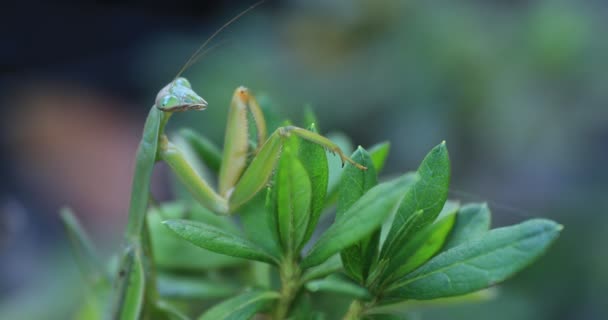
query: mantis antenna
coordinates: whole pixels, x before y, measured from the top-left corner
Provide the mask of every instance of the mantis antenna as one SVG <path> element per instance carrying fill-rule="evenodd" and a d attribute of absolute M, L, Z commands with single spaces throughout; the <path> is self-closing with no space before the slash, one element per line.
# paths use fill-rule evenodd
<path fill-rule="evenodd" d="M 244 15 L 252 10 L 266 1 L 267 0 L 262 0 L 255 3 L 228 21 L 224 24 L 211 35 L 205 42 L 201 44 L 198 48 L 190 57 L 179 71 L 175 77 L 174 81 L 197 60 L 201 56 L 205 54 L 208 50 L 203 51 L 204 48 L 223 30 L 234 22 L 236 21 Z"/>

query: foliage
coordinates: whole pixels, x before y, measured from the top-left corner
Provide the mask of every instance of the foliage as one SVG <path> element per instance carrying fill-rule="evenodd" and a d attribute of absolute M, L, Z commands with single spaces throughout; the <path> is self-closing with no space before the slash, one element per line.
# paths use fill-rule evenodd
<path fill-rule="evenodd" d="M 272 153 L 264 154 L 267 158 L 248 159 L 248 165 L 257 169 L 243 173 L 244 184 L 237 184 L 245 196 L 218 204 L 218 209 L 238 202 L 238 209 L 229 216 L 213 214 L 194 188 L 208 188 L 199 181 L 201 172 L 208 171 L 218 175 L 223 161 L 220 149 L 193 131 L 181 130 L 180 150 L 189 150 L 183 158 L 176 152 L 165 158 L 158 156 L 158 149 L 168 148 L 163 133 L 165 121 L 154 107 L 147 122 L 138 158 L 127 239 L 118 270 L 109 272 L 99 266 L 94 248 L 70 213 L 64 212 L 64 219 L 91 292 L 86 298 L 89 318 L 94 319 L 110 314 L 121 319 L 250 319 L 258 315 L 263 319 L 318 319 L 342 317 L 346 319 L 390 319 L 408 310 L 401 306 L 404 301 L 439 299 L 458 296 L 481 296 L 479 292 L 510 277 L 530 264 L 547 250 L 562 228 L 558 223 L 542 219 L 534 219 L 512 226 L 490 230 L 490 210 L 486 204 L 474 203 L 461 206 L 447 200 L 451 170 L 446 142 L 436 145 L 422 161 L 418 169 L 391 179 L 378 178 L 391 147 L 387 142 L 365 149 L 359 146 L 350 158 L 368 168 L 364 171 L 348 163 L 345 168 L 337 167 L 322 146 L 294 136 L 273 140 Z M 149 205 L 149 183 L 152 167 L 159 159 L 171 161 L 179 179 L 175 201 Z M 272 171 L 270 181 L 261 192 L 256 173 Z M 316 118 L 308 111 L 306 126 L 316 132 Z M 331 307 L 323 304 L 322 297 L 343 297 Z M 280 148 L 280 156 L 275 166 L 269 163 Z M 110 281 L 115 283 L 113 291 L 108 289 Z M 335 219 L 329 218 L 335 206 Z M 322 222 L 332 220 L 326 228 Z M 111 281 L 108 273 L 116 276 Z"/>

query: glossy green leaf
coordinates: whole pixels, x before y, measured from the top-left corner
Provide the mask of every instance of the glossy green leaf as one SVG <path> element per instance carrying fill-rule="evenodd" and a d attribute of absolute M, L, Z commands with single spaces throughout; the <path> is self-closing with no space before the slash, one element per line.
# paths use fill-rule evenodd
<path fill-rule="evenodd" d="M 405 197 L 395 216 L 390 230 L 383 246 L 380 257 L 384 259 L 395 255 L 398 250 L 419 231 L 434 221 L 441 211 L 447 198 L 450 176 L 450 164 L 447 149 L 444 141 L 440 144 L 432 149 L 422 162 L 417 172 L 421 176 L 418 182 Z M 415 220 L 413 226 L 407 223 L 411 215 L 420 210 L 424 212 Z"/>
<path fill-rule="evenodd" d="M 183 239 L 163 225 L 162 221 L 169 219 L 177 219 L 189 217 L 226 231 L 230 232 L 235 230 L 234 226 L 230 226 L 223 216 L 213 215 L 213 217 L 206 217 L 206 209 L 186 209 L 183 205 L 176 203 L 162 205 L 160 208 L 153 208 L 149 211 L 147 221 L 151 236 L 153 255 L 157 267 L 164 270 L 181 271 L 191 272 L 195 271 L 210 270 L 242 264 L 247 261 L 229 256 L 209 251 L 201 248 Z"/>
<path fill-rule="evenodd" d="M 241 294 L 225 301 L 213 307 L 198 318 L 200 320 L 245 320 L 250 319 L 258 313 L 267 309 L 272 304 L 273 300 L 279 299 L 280 294 L 270 291 L 252 290 Z"/>
<path fill-rule="evenodd" d="M 381 184 L 371 189 L 345 212 L 342 219 L 337 219 L 324 233 L 312 248 L 302 262 L 301 267 L 306 268 L 312 267 L 322 263 L 333 255 L 366 237 L 376 230 L 388 216 L 396 210 L 404 195 L 418 179 L 418 176 L 414 174 L 407 174 L 392 181 Z"/>
<path fill-rule="evenodd" d="M 390 142 L 385 142 L 374 145 L 369 149 L 369 153 L 377 173 L 382 172 L 389 154 L 391 145 Z"/>
<path fill-rule="evenodd" d="M 312 292 L 331 292 L 347 296 L 356 299 L 360 299 L 367 300 L 371 298 L 371 294 L 369 293 L 367 289 L 353 282 L 336 275 L 329 275 L 331 276 L 318 280 L 311 281 L 305 284 L 306 289 Z"/>
<path fill-rule="evenodd" d="M 377 176 L 375 168 L 369 153 L 360 146 L 351 157 L 356 162 L 368 168 L 368 170 L 360 170 L 350 164 L 347 165 L 342 175 L 342 180 L 339 187 L 336 215 L 336 219 L 340 220 L 351 206 L 369 190 L 377 184 Z M 347 274 L 360 283 L 363 283 L 367 276 L 372 263 L 375 259 L 378 250 L 380 230 L 378 230 L 370 236 L 363 239 L 352 246 L 341 251 L 342 263 Z"/>
<path fill-rule="evenodd" d="M 454 296 L 470 293 L 499 283 L 527 266 L 540 256 L 558 236 L 563 227 L 553 221 L 542 219 L 533 219 L 514 226 L 507 227 L 491 230 L 481 237 L 464 243 L 438 255 L 421 267 L 393 285 L 384 295 L 389 299 L 412 299 L 423 300 Z"/>
<path fill-rule="evenodd" d="M 469 240 L 472 240 L 483 235 L 490 229 L 491 219 L 491 213 L 486 203 L 481 204 L 469 204 L 464 206 L 458 211 L 455 224 L 448 238 L 444 247 L 444 250 L 457 246 Z"/>
<path fill-rule="evenodd" d="M 401 277 L 416 269 L 427 261 L 437 253 L 443 246 L 448 235 L 454 224 L 456 214 L 451 214 L 428 226 L 419 232 L 398 252 L 397 256 L 391 258 L 389 266 L 386 272 L 391 273 L 389 277 L 393 279 Z"/>
<path fill-rule="evenodd" d="M 319 145 L 306 140 L 301 140 L 299 148 L 299 159 L 306 170 L 311 184 L 311 194 L 310 217 L 302 243 L 306 243 L 310 238 L 314 231 L 322 211 L 325 205 L 325 201 L 327 193 L 329 174 L 328 163 L 325 149 Z M 309 128 L 310 131 L 317 133 L 315 125 L 313 123 Z"/>
<path fill-rule="evenodd" d="M 427 300 L 403 300 L 393 303 L 376 305 L 368 310 L 371 314 L 380 313 L 386 313 L 393 314 L 416 311 L 433 308 L 437 308 L 467 304 L 484 302 L 492 300 L 499 296 L 499 290 L 495 287 L 489 288 L 473 292 L 468 294 L 450 297 Z"/>
<path fill-rule="evenodd" d="M 277 199 L 278 217 L 279 235 L 284 248 L 291 252 L 295 252 L 299 247 L 302 242 L 307 231 L 308 223 L 310 219 L 311 198 L 312 190 L 311 183 L 307 171 L 301 163 L 291 145 L 286 142 L 279 164 L 277 182 Z"/>
<path fill-rule="evenodd" d="M 214 281 L 206 279 L 200 277 L 160 274 L 157 279 L 158 290 L 161 297 L 173 299 L 207 299 L 222 298 L 234 295 L 238 292 L 238 288 L 236 285 L 222 281 Z"/>
<path fill-rule="evenodd" d="M 256 245 L 241 237 L 223 230 L 202 223 L 184 220 L 167 220 L 162 223 L 182 238 L 199 247 L 218 253 L 230 256 L 271 263 L 277 263 L 277 259 Z"/>

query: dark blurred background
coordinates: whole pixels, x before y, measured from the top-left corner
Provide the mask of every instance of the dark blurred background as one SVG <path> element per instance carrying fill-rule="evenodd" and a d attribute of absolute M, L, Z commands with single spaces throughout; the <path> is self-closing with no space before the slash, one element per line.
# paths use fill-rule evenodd
<path fill-rule="evenodd" d="M 322 132 L 343 131 L 364 147 L 387 139 L 393 143 L 386 174 L 414 170 L 427 151 L 444 138 L 448 143 L 453 165 L 452 198 L 465 202 L 488 200 L 494 213 L 494 227 L 514 223 L 532 217 L 550 217 L 566 227 L 553 249 L 539 262 L 499 288 L 499 297 L 489 302 L 416 311 L 420 319 L 606 319 L 608 310 L 608 172 L 608 3 L 599 0 L 509 1 L 292 0 L 267 2 L 235 23 L 218 37 L 219 45 L 184 74 L 210 105 L 206 112 L 180 115 L 171 124 L 192 126 L 220 144 L 231 92 L 241 84 L 270 97 L 283 116 L 301 119 L 303 106 L 310 103 L 319 116 Z M 0 319 L 68 319 L 78 300 L 80 278 L 67 248 L 57 211 L 65 203 L 73 207 L 105 253 L 116 251 L 126 218 L 134 154 L 146 114 L 160 88 L 170 81 L 198 45 L 229 19 L 255 1 L 24 1 L 3 4 L 0 14 L 0 103 Z M 153 189 L 160 198 L 170 197 L 161 169 Z"/>

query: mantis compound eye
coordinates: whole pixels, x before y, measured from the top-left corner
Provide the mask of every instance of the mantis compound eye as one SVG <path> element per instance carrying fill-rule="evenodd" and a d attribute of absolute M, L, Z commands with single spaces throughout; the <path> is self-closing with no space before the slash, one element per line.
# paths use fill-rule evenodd
<path fill-rule="evenodd" d="M 186 88 L 191 88 L 191 84 L 190 83 L 186 78 L 181 77 L 175 80 L 175 85 L 179 86 L 188 87 Z"/>
<path fill-rule="evenodd" d="M 161 99 L 159 108 L 160 106 L 161 110 L 163 108 L 169 108 L 177 105 L 181 102 L 180 101 L 176 96 L 172 95 L 167 95 Z"/>

